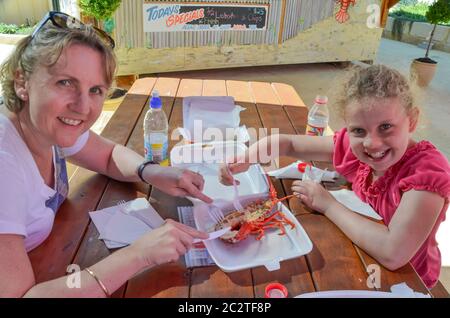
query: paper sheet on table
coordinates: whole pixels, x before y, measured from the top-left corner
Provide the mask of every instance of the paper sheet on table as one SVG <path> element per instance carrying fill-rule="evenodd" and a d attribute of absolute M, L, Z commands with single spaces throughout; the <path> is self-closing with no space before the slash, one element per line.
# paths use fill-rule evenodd
<path fill-rule="evenodd" d="M 299 165 L 304 165 L 305 163 L 299 160 L 285 167 L 272 171 L 268 172 L 268 175 L 275 177 L 279 179 L 286 178 L 294 179 L 298 179 L 302 180 L 304 173 L 299 170 Z M 316 167 L 311 167 L 313 171 L 323 173 L 321 181 L 334 181 L 338 177 L 338 173 L 334 171 L 329 171 L 320 169 Z"/>
<path fill-rule="evenodd" d="M 363 215 L 373 218 L 377 220 L 382 220 L 382 217 L 377 213 L 373 209 L 369 204 L 365 203 L 359 198 L 357 196 L 354 192 L 346 189 L 334 191 L 329 191 L 332 196 L 339 202 L 351 210 Z"/>
<path fill-rule="evenodd" d="M 89 212 L 90 216 L 96 227 L 99 233 L 99 239 L 103 240 L 108 248 L 116 248 L 128 245 L 144 234 L 162 225 L 163 220 L 152 206 L 143 198 L 139 198 L 117 206 L 110 207 L 97 211 Z M 149 224 L 155 225 L 150 226 Z"/>

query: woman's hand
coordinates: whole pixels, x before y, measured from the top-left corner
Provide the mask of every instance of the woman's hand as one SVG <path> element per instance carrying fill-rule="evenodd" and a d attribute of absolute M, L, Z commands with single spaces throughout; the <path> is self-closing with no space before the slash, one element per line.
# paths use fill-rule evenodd
<path fill-rule="evenodd" d="M 325 213 L 329 207 L 333 204 L 337 202 L 333 196 L 320 184 L 312 181 L 302 181 L 298 180 L 294 181 L 291 188 L 294 194 L 306 205 L 310 208 L 316 211 L 321 213 Z"/>
<path fill-rule="evenodd" d="M 158 265 L 177 261 L 179 257 L 183 255 L 192 247 L 194 238 L 204 239 L 208 238 L 208 234 L 204 232 L 200 232 L 193 228 L 170 219 L 167 219 L 164 225 L 144 235 L 132 244 L 130 248 L 134 250 L 138 257 L 143 263 L 143 267 Z"/>
<path fill-rule="evenodd" d="M 212 203 L 212 199 L 202 193 L 204 185 L 204 178 L 199 174 L 186 169 L 182 169 L 174 167 L 164 167 L 157 165 L 151 165 L 145 169 L 144 168 L 143 176 L 146 181 L 162 191 L 171 195 L 180 197 L 191 196 L 199 199 L 207 203 Z"/>

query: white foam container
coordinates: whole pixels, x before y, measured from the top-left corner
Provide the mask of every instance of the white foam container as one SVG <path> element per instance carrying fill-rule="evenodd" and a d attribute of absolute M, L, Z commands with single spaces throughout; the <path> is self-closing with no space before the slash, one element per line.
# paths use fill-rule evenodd
<path fill-rule="evenodd" d="M 265 266 L 268 271 L 280 270 L 280 262 L 307 254 L 312 250 L 312 243 L 305 231 L 298 221 L 284 204 L 278 202 L 278 207 L 291 222 L 295 224 L 295 228 L 291 229 L 290 225 L 285 225 L 286 235 L 279 235 L 280 230 L 276 228 L 266 230 L 264 235 L 261 240 L 256 240 L 256 235 L 251 235 L 246 239 L 238 243 L 233 244 L 227 243 L 219 239 L 203 242 L 211 257 L 218 266 L 225 272 L 232 272 L 260 266 Z M 208 205 L 200 201 L 194 201 L 194 219 L 198 229 L 204 231 L 210 230 L 214 223 L 209 216 L 208 209 Z M 244 206 L 253 201 L 268 198 L 267 194 L 258 194 L 240 197 L 240 201 Z M 234 210 L 231 202 L 218 202 L 217 204 L 225 214 Z"/>
<path fill-rule="evenodd" d="M 307 254 L 312 250 L 312 243 L 305 231 L 293 214 L 282 203 L 278 203 L 278 207 L 295 226 L 293 230 L 289 225 L 285 226 L 287 235 L 279 235 L 280 229 L 268 229 L 262 239 L 258 241 L 255 235 L 251 235 L 241 242 L 234 244 L 226 243 L 219 239 L 203 242 L 211 257 L 224 272 L 232 272 L 264 265 L 270 271 L 280 269 L 280 262 Z M 225 186 L 220 183 L 218 177 L 220 163 L 224 162 L 229 156 L 229 152 L 232 148 L 238 154 L 243 153 L 248 148 L 244 145 L 232 142 L 215 142 L 207 145 L 201 144 L 185 145 L 173 148 L 171 155 L 171 165 L 189 169 L 201 173 L 205 180 L 204 193 L 213 199 L 215 204 L 221 208 L 225 214 L 234 210 L 232 203 L 234 191 L 232 186 Z M 241 183 L 238 187 L 241 204 L 246 205 L 253 201 L 264 199 L 268 197 L 269 185 L 261 165 L 251 165 L 248 171 L 234 176 Z M 193 203 L 194 219 L 198 230 L 208 231 L 215 225 L 208 212 L 209 205 L 195 198 L 189 198 Z M 203 156 L 203 160 L 192 160 L 193 156 L 201 157 L 205 151 L 225 154 L 221 156 Z"/>

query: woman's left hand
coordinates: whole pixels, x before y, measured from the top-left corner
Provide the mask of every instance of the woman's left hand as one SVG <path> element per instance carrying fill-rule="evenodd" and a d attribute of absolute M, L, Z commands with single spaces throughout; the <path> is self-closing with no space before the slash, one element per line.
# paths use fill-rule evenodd
<path fill-rule="evenodd" d="M 207 203 L 212 203 L 212 199 L 202 193 L 204 185 L 204 180 L 201 175 L 187 169 L 182 169 L 175 167 L 164 167 L 157 165 L 151 165 L 143 171 L 143 176 L 146 181 L 162 191 L 171 195 L 180 197 L 189 196 L 197 198 Z"/>
<path fill-rule="evenodd" d="M 294 181 L 291 188 L 294 194 L 306 205 L 310 208 L 316 211 L 321 213 L 325 213 L 328 208 L 336 201 L 332 195 L 320 184 L 312 181 L 302 181 L 298 180 Z"/>

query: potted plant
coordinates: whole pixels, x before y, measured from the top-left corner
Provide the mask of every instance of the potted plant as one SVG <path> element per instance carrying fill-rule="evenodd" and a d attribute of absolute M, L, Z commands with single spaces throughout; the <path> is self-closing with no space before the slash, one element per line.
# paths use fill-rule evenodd
<path fill-rule="evenodd" d="M 429 39 L 426 51 L 425 57 L 414 59 L 411 65 L 411 73 L 412 77 L 416 80 L 418 85 L 423 87 L 428 85 L 433 78 L 436 70 L 437 62 L 429 57 L 430 48 L 436 28 L 438 23 L 444 23 L 450 20 L 450 0 L 437 0 L 430 6 L 426 14 L 427 21 L 434 25 L 429 38 Z"/>
<path fill-rule="evenodd" d="M 77 0 L 82 14 L 88 17 L 92 17 L 96 19 L 99 24 L 101 20 L 103 22 L 102 29 L 111 34 L 115 26 L 114 18 L 113 20 L 112 16 L 115 11 L 120 5 L 122 0 Z"/>

